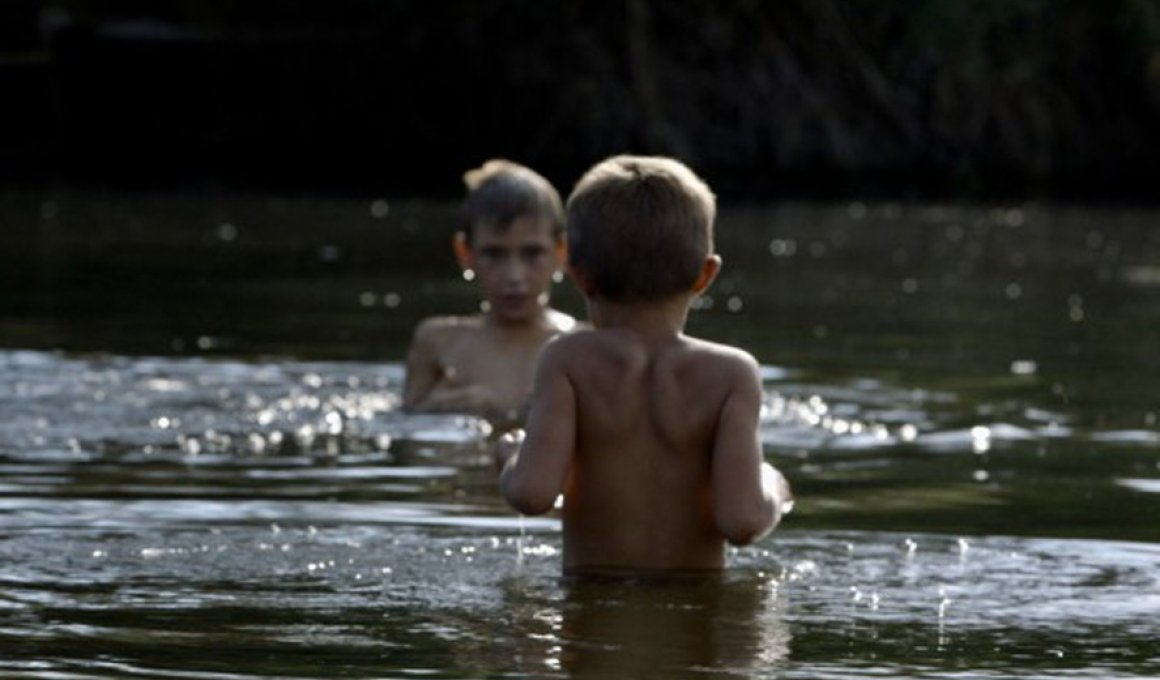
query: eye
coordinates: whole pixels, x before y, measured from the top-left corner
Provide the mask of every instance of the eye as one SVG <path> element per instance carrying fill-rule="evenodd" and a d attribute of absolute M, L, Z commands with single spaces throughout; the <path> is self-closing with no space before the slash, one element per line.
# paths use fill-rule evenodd
<path fill-rule="evenodd" d="M 499 262 L 504 256 L 504 249 L 492 246 L 484 246 L 477 251 L 476 258 L 492 262 Z"/>
<path fill-rule="evenodd" d="M 520 249 L 520 255 L 523 260 L 527 262 L 536 262 L 546 256 L 549 250 L 542 246 L 537 245 L 535 246 L 525 246 Z"/>

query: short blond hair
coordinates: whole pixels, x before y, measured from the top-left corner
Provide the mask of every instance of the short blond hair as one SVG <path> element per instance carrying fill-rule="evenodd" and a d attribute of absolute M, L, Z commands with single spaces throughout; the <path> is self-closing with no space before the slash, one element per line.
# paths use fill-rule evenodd
<path fill-rule="evenodd" d="M 564 229 L 564 212 L 560 195 L 553 185 L 543 176 L 526 166 L 501 158 L 487 160 L 480 166 L 464 172 L 463 179 L 467 192 L 462 208 L 463 216 L 463 231 L 470 244 L 473 229 L 478 225 L 489 225 L 503 230 L 518 218 L 530 216 L 545 219 L 549 224 L 553 238 L 562 240 Z"/>
<path fill-rule="evenodd" d="M 716 197 L 705 182 L 683 163 L 673 158 L 654 156 L 618 155 L 602 160 L 583 175 L 569 196 L 566 206 L 569 263 L 582 272 L 598 296 L 617 301 L 646 301 L 662 299 L 691 289 L 700 274 L 705 260 L 713 251 L 713 234 L 716 211 Z"/>

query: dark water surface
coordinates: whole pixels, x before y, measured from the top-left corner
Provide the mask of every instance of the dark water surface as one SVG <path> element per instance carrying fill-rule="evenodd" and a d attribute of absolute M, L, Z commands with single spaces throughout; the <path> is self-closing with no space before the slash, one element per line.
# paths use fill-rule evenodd
<path fill-rule="evenodd" d="M 443 205 L 278 198 L 0 194 L 0 676 L 13 678 L 646 677 L 848 678 L 853 677 L 1155 677 L 1160 674 L 1160 497 L 1160 213 L 1124 209 L 1035 206 L 823 205 L 725 206 L 718 240 L 727 269 L 692 318 L 690 332 L 745 346 L 765 365 L 766 406 L 762 435 L 767 457 L 785 471 L 800 495 L 793 516 L 762 544 L 731 552 L 731 570 L 712 583 L 575 583 L 560 581 L 557 520 L 515 516 L 499 500 L 489 466 L 489 425 L 474 418 L 400 414 L 401 358 L 414 321 L 434 311 L 467 311 L 477 304 L 471 286 L 457 278 L 448 246 L 454 211 Z M 579 299 L 563 286 L 556 301 L 579 315 Z"/>

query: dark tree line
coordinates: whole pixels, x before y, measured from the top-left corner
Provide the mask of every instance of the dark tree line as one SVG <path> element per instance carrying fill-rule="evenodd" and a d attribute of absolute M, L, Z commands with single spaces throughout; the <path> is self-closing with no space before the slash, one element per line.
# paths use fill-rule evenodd
<path fill-rule="evenodd" d="M 565 188 L 588 164 L 607 154 L 624 151 L 677 154 L 705 173 L 721 191 L 745 196 L 886 194 L 959 197 L 1020 196 L 1154 200 L 1151 180 L 1160 168 L 1160 0 L 786 0 L 547 2 L 532 0 L 299 0 L 234 2 L 229 0 L 43 1 L 9 0 L 0 10 L 0 88 L 7 93 L 0 129 L 0 175 L 12 182 L 98 182 L 353 192 L 456 194 L 461 171 L 489 156 L 504 155 L 538 167 Z"/>

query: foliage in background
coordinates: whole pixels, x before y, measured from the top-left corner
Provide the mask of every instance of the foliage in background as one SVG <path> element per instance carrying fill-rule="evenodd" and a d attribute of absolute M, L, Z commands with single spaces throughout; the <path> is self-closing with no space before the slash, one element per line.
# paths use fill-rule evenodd
<path fill-rule="evenodd" d="M 17 96 L 12 122 L 0 128 L 0 150 L 12 159 L 0 176 L 18 179 L 84 178 L 275 185 L 285 188 L 458 193 L 458 174 L 489 156 L 504 155 L 534 165 L 565 187 L 592 161 L 620 151 L 676 154 L 700 168 L 723 191 L 749 195 L 890 193 L 962 196 L 1010 194 L 1151 199 L 1149 178 L 1160 168 L 1160 3 L 1155 0 L 902 0 L 886 3 L 861 0 L 540 2 L 521 0 L 418 2 L 395 0 L 240 2 L 217 0 L 23 2 L 6 3 L 8 47 L 0 47 L 0 85 Z M 129 166 L 113 172 L 111 157 Z"/>

